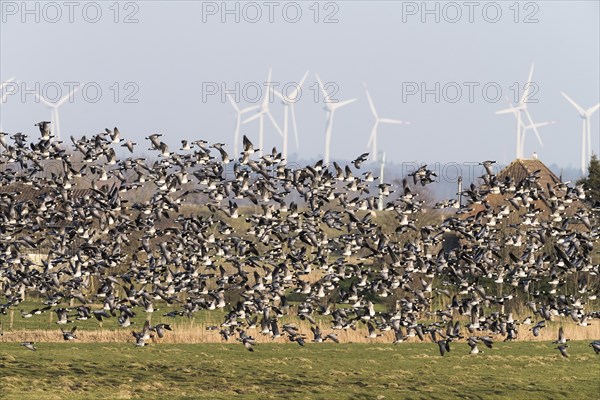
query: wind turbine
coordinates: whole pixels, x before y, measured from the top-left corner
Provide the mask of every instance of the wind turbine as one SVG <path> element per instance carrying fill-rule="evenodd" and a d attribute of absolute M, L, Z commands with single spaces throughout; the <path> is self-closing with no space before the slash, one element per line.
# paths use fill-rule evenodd
<path fill-rule="evenodd" d="M 372 146 L 371 152 L 373 161 L 377 161 L 377 129 L 380 123 L 397 124 L 410 124 L 410 122 L 386 118 L 381 118 L 379 117 L 367 87 L 366 83 L 363 83 L 365 89 L 368 102 L 372 113 L 375 120 L 367 146 L 367 147 Z"/>
<path fill-rule="evenodd" d="M 36 92 L 36 97 L 41 101 L 47 106 L 52 109 L 52 116 L 51 121 L 54 133 L 55 133 L 56 140 L 60 140 L 61 136 L 60 135 L 60 126 L 58 108 L 68 100 L 79 90 L 79 86 L 71 91 L 60 99 L 55 103 L 50 102 L 38 94 Z"/>
<path fill-rule="evenodd" d="M 283 136 L 282 131 L 270 112 L 269 108 L 269 104 L 271 96 L 272 91 L 271 80 L 272 69 L 270 67 L 269 69 L 267 81 L 267 90 L 265 94 L 259 107 L 259 112 L 253 116 L 248 118 L 241 123 L 245 124 L 254 120 L 259 119 L 259 156 L 262 156 L 263 152 L 264 124 L 264 116 L 266 115 L 269 119 L 279 134 Z"/>
<path fill-rule="evenodd" d="M 6 86 L 9 83 L 13 82 L 15 79 L 15 77 L 11 77 L 6 81 L 0 83 L 0 94 L 5 85 Z M 6 100 L 8 93 L 4 93 L 0 98 L 0 107 L 2 107 L 2 106 Z M 2 130 L 1 119 L 0 120 L 0 133 Z M 0 112 L 0 116 L 1 118 L 1 113 Z"/>
<path fill-rule="evenodd" d="M 527 102 L 532 81 L 532 77 L 534 68 L 534 64 L 532 63 L 529 74 L 528 81 L 527 81 L 523 95 L 520 99 L 516 106 L 501 110 L 496 112 L 497 115 L 503 114 L 512 113 L 517 117 L 517 129 L 516 152 L 516 158 L 518 159 L 523 158 L 523 145 L 522 147 L 523 140 L 522 135 L 525 134 L 521 131 L 522 125 L 522 118 L 521 113 L 525 113 L 526 116 L 529 122 L 528 126 L 530 126 L 533 130 L 539 142 L 543 145 L 538 131 L 537 130 L 537 126 L 533 121 L 527 107 Z"/>
<path fill-rule="evenodd" d="M 246 113 L 259 108 L 259 105 L 252 106 L 241 109 L 239 107 L 235 102 L 232 96 L 228 92 L 227 96 L 230 102 L 236 113 L 236 121 L 234 133 L 234 138 L 233 151 L 237 158 L 238 152 L 239 136 L 242 116 Z"/>
<path fill-rule="evenodd" d="M 288 113 L 291 112 L 292 121 L 292 125 L 294 132 L 295 143 L 297 149 L 299 146 L 299 142 L 294 106 L 295 103 L 298 99 L 298 95 L 308 75 L 309 71 L 306 72 L 289 96 L 285 96 L 280 92 L 274 89 L 274 94 L 281 99 L 284 106 L 283 138 L 282 154 L 282 158 L 287 161 L 288 147 Z"/>
<path fill-rule="evenodd" d="M 351 99 L 347 100 L 334 102 L 331 100 L 329 95 L 326 91 L 322 82 L 317 74 L 315 74 L 322 92 L 324 96 L 325 108 L 327 111 L 327 122 L 325 134 L 326 138 L 325 142 L 325 146 L 324 163 L 328 164 L 330 160 L 330 148 L 332 132 L 333 124 L 333 120 L 335 113 L 335 111 L 342 107 L 352 103 L 356 101 L 356 98 Z"/>
<path fill-rule="evenodd" d="M 578 104 L 567 95 L 563 91 L 561 93 L 565 98 L 578 112 L 580 116 L 583 120 L 582 139 L 581 158 L 581 170 L 582 174 L 585 174 L 586 166 L 586 161 L 590 159 L 591 155 L 591 127 L 590 118 L 600 107 L 600 103 L 596 104 L 597 105 L 591 107 L 586 110 Z M 587 155 L 586 152 L 586 135 L 587 137 Z"/>

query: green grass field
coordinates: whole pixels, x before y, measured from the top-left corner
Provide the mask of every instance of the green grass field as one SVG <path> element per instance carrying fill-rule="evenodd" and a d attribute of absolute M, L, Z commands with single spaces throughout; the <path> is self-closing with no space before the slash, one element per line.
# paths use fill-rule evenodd
<path fill-rule="evenodd" d="M 600 392 L 600 356 L 595 355 L 587 341 L 569 343 L 570 359 L 562 358 L 550 342 L 529 342 L 497 343 L 483 354 L 469 355 L 467 344 L 454 342 L 450 353 L 441 358 L 435 343 L 375 344 L 308 344 L 304 349 L 295 344 L 258 344 L 254 353 L 247 352 L 241 344 L 155 344 L 145 348 L 136 348 L 133 344 L 55 343 L 39 343 L 37 352 L 30 351 L 16 343 L 0 343 L 0 399 L 58 399 L 196 398 L 226 399 L 239 398 L 264 399 L 469 399 L 594 399 Z"/>

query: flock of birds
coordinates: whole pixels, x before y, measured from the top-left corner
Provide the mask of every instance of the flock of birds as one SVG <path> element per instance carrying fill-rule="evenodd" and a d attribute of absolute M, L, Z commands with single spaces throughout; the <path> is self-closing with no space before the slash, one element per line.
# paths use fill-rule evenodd
<path fill-rule="evenodd" d="M 164 315 L 175 318 L 190 317 L 202 310 L 224 310 L 224 322 L 206 329 L 217 330 L 225 341 L 234 338 L 252 352 L 256 341 L 250 332 L 298 343 L 340 341 L 336 331 L 365 330 L 367 340 L 392 330 L 395 344 L 414 339 L 436 343 L 442 356 L 450 350 L 450 344 L 465 339 L 473 354 L 480 353 L 479 345 L 491 348 L 496 340 L 515 340 L 524 326 L 537 337 L 548 320 L 588 327 L 600 314 L 587 306 L 597 298 L 599 265 L 592 264 L 593 245 L 600 235 L 594 210 L 584 205 L 585 189 L 565 183 L 540 188 L 539 170 L 517 182 L 495 176 L 492 161 L 482 162 L 483 186 L 472 185 L 461 193 L 465 204 L 453 199 L 428 208 L 416 189 L 434 182 L 437 175 L 424 165 L 397 185 L 377 182 L 377 176 L 359 170 L 368 157 L 365 153 L 348 165 L 318 163 L 294 168 L 275 149 L 261 157 L 246 136 L 242 154 L 228 155 L 225 144 L 183 140 L 180 151 L 172 152 L 157 133 L 146 138 L 156 159 L 133 156 L 138 144 L 122 139 L 117 128 L 86 137 L 72 138 L 70 145 L 54 139 L 48 122 L 39 122 L 40 137 L 30 142 L 26 133 L 0 134 L 0 294 L 0 316 L 19 306 L 26 292 L 43 300 L 44 307 L 20 313 L 24 319 L 51 311 L 57 314 L 57 325 L 66 326 L 79 320 L 117 318 L 120 326 L 127 329 L 137 312 L 153 313 L 158 300 L 175 309 Z M 146 323 L 140 332 L 131 332 L 139 347 L 171 330 L 171 325 Z M 526 304 L 532 316 L 520 321 L 504 310 L 512 304 Z M 288 315 L 310 323 L 311 340 L 298 324 L 280 321 Z M 561 354 L 567 358 L 567 340 L 561 326 L 556 343 Z M 460 245 L 444 250 L 445 234 L 460 237 Z M 65 341 L 77 339 L 77 326 L 60 330 Z M 387 311 L 376 311 L 375 303 L 394 295 Z M 425 226 L 418 218 L 435 212 L 439 221 Z M 48 249 L 38 264 L 28 256 L 41 247 Z M 488 198 L 499 195 L 508 201 L 494 206 Z M 34 342 L 23 342 L 24 348 L 36 350 Z M 590 344 L 600 354 L 600 340 Z M 384 211 L 376 211 L 382 195 Z M 33 191 L 35 196 L 24 196 L 22 190 Z M 205 205 L 203 212 L 189 206 Z M 287 300 L 292 292 L 299 302 Z"/>

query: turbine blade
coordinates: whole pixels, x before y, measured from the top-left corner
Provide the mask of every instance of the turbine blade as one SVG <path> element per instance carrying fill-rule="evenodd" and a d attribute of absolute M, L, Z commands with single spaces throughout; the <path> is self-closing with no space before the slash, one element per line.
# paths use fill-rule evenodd
<path fill-rule="evenodd" d="M 597 111 L 600 107 L 600 103 L 599 103 L 594 106 L 590 107 L 587 111 L 586 109 L 586 114 L 588 117 L 590 116 Z"/>
<path fill-rule="evenodd" d="M 286 99 L 281 92 L 277 91 L 276 89 L 273 89 L 273 92 L 275 96 L 279 98 L 282 102 L 286 103 Z"/>
<path fill-rule="evenodd" d="M 357 99 L 355 98 L 353 99 L 351 99 L 343 101 L 337 103 L 333 103 L 331 104 L 332 108 L 336 109 L 352 103 L 356 101 Z"/>
<path fill-rule="evenodd" d="M 514 109 L 503 109 L 505 110 L 496 111 L 495 114 L 498 115 L 506 114 L 510 113 L 514 113 L 517 111 Z"/>
<path fill-rule="evenodd" d="M 543 147 L 543 143 L 538 131 L 537 128 L 536 124 L 533 121 L 527 109 L 526 108 L 525 112 L 530 123 L 531 128 L 534 132 L 541 146 Z"/>
<path fill-rule="evenodd" d="M 298 84 L 292 92 L 288 97 L 289 100 L 295 102 L 297 98 L 299 92 L 305 81 L 306 80 L 309 73 L 308 69 Z"/>
<path fill-rule="evenodd" d="M 6 81 L 0 83 L 0 89 L 2 89 L 5 85 L 14 81 L 15 79 L 15 77 L 12 77 L 10 78 Z"/>
<path fill-rule="evenodd" d="M 373 141 L 374 137 L 376 133 L 376 129 L 378 124 L 377 121 L 376 121 L 373 126 L 371 131 L 367 145 L 367 148 L 370 147 Z"/>
<path fill-rule="evenodd" d="M 255 120 L 262 116 L 262 115 L 266 113 L 266 112 L 267 111 L 263 110 L 254 115 L 242 121 L 242 124 L 246 124 L 247 123 Z"/>
<path fill-rule="evenodd" d="M 386 118 L 382 118 L 378 121 L 382 123 L 395 124 L 404 124 L 404 121 L 392 119 Z"/>
<path fill-rule="evenodd" d="M 53 108 L 57 105 L 48 101 L 43 97 L 36 92 L 34 92 L 34 95 L 43 103 L 49 107 Z"/>
<path fill-rule="evenodd" d="M 320 87 L 324 97 L 324 102 L 329 105 L 328 98 L 329 100 L 329 96 L 325 89 L 323 84 L 318 74 L 315 74 L 316 77 L 318 82 L 319 86 Z"/>
<path fill-rule="evenodd" d="M 250 106 L 243 109 L 241 109 L 240 113 L 243 114 L 244 114 L 251 111 L 259 109 L 261 107 L 258 105 L 253 105 L 255 106 Z"/>
<path fill-rule="evenodd" d="M 294 103 L 290 105 L 291 112 L 292 128 L 293 126 L 295 144 L 297 149 L 299 149 L 299 138 L 298 134 L 296 118 L 295 114 L 295 110 Z"/>
<path fill-rule="evenodd" d="M 59 107 L 65 102 L 80 89 L 78 85 L 77 87 L 64 96 L 56 103 L 56 107 Z"/>
<path fill-rule="evenodd" d="M 376 120 L 377 118 L 378 120 L 378 115 L 376 111 L 375 107 L 369 92 L 367 88 L 366 83 L 363 83 L 365 90 L 368 102 L 372 113 Z"/>
<path fill-rule="evenodd" d="M 528 98 L 529 92 L 531 85 L 532 77 L 534 68 L 534 64 L 532 63 L 529 74 L 528 78 L 523 95 L 520 100 L 519 104 L 524 104 L 525 100 L 529 99 Z"/>
<path fill-rule="evenodd" d="M 495 114 L 498 115 L 512 113 L 516 114 L 518 112 L 525 109 L 525 107 L 521 106 L 514 107 L 511 105 L 510 107 L 502 110 L 496 111 Z"/>
<path fill-rule="evenodd" d="M 555 121 L 548 121 L 550 122 L 547 122 L 537 123 L 533 125 L 538 128 L 555 124 L 557 122 Z M 529 128 L 530 128 L 530 126 L 526 127 Z"/>
<path fill-rule="evenodd" d="M 240 111 L 239 107 L 238 106 L 235 102 L 231 94 L 227 93 L 227 97 L 235 111 L 239 113 Z"/>
<path fill-rule="evenodd" d="M 266 114 L 269 118 L 271 122 L 276 129 L 278 133 L 282 136 L 283 136 L 283 133 L 281 129 L 270 112 L 268 111 L 267 110 Z"/>
<path fill-rule="evenodd" d="M 580 114 L 583 118 L 585 115 L 586 111 L 572 99 L 566 94 L 563 92 L 561 92 L 561 93 L 565 98 Z"/>
<path fill-rule="evenodd" d="M 373 125 L 371 133 L 367 147 L 372 146 L 372 150 L 373 154 L 375 154 L 376 148 L 375 148 L 377 132 L 378 124 L 378 122 L 374 122 L 376 123 Z"/>

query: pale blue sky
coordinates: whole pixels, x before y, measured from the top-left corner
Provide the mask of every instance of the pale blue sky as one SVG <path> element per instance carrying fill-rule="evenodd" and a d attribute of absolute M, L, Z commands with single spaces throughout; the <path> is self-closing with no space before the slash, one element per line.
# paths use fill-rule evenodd
<path fill-rule="evenodd" d="M 96 104 L 84 100 L 80 92 L 60 109 L 62 136 L 90 134 L 117 125 L 125 136 L 139 142 L 150 133 L 162 132 L 173 147 L 182 139 L 202 139 L 232 143 L 234 116 L 232 107 L 215 95 L 202 102 L 202 82 L 225 82 L 227 87 L 265 81 L 269 66 L 273 68 L 272 81 L 286 83 L 299 80 L 307 69 L 311 71 L 296 109 L 300 134 L 299 151 L 291 140 L 290 151 L 307 160 L 323 156 L 325 121 L 324 105 L 313 100 L 316 71 L 324 81 L 337 83 L 339 100 L 356 97 L 358 101 L 337 111 L 333 132 L 332 158 L 349 159 L 365 151 L 373 122 L 363 87 L 366 81 L 380 116 L 411 121 L 411 125 L 381 125 L 379 131 L 379 145 L 391 161 L 477 161 L 490 158 L 507 163 L 515 156 L 515 118 L 509 115 L 496 116 L 493 112 L 505 107 L 513 83 L 525 84 L 531 63 L 535 62 L 534 81 L 538 84 L 537 103 L 528 105 L 534 122 L 557 120 L 555 125 L 539 129 L 545 144 L 541 148 L 530 131 L 527 137 L 525 155 L 537 151 L 543 161 L 564 166 L 580 166 L 581 118 L 559 93 L 562 89 L 586 109 L 600 100 L 600 10 L 599 1 L 563 1 L 519 2 L 519 23 L 515 23 L 514 2 L 498 2 L 503 13 L 496 24 L 484 19 L 495 17 L 492 2 L 478 2 L 470 24 L 464 2 L 457 2 L 463 14 L 457 24 L 443 20 L 453 18 L 455 10 L 439 2 L 440 22 L 402 13 L 423 3 L 350 1 L 337 2 L 337 23 L 322 23 L 326 14 L 336 11 L 336 7 L 319 3 L 319 23 L 314 23 L 314 2 L 299 2 L 302 13 L 299 23 L 287 23 L 280 10 L 287 2 L 280 2 L 270 24 L 264 2 L 257 2 L 263 14 L 261 22 L 233 21 L 232 15 L 224 24 L 218 15 L 202 15 L 215 3 L 143 1 L 120 4 L 119 23 L 114 23 L 113 2 L 99 2 L 103 14 L 97 24 L 84 21 L 82 10 L 87 1 L 74 10 L 74 23 L 69 23 L 66 6 L 60 6 L 63 14 L 57 23 L 49 23 L 55 12 L 39 2 L 40 23 L 34 22 L 35 14 L 22 16 L 20 2 L 1 1 L 0 33 L 0 81 L 15 76 L 29 87 L 50 82 L 97 82 L 104 94 Z M 2 129 L 36 134 L 33 123 L 50 117 L 50 110 L 29 95 L 23 103 L 19 95 L 11 95 L 1 107 Z M 463 87 L 463 95 L 455 104 L 443 99 L 437 104 L 431 94 L 423 103 L 418 95 L 403 100 L 402 89 L 413 82 L 431 87 L 456 82 Z M 485 99 L 480 88 L 488 82 L 502 88 L 503 98 L 495 104 Z M 600 123 L 597 112 L 592 119 L 592 148 L 598 153 Z M 282 147 L 280 137 L 267 124 L 265 145 Z M 124 87 L 129 81 L 138 85 L 137 104 L 123 102 L 125 96 L 133 87 Z M 241 130 L 257 142 L 258 123 L 244 125 Z M 283 114 L 279 101 L 272 104 L 272 113 L 281 125 Z M 472 103 L 468 101 L 466 82 L 478 82 Z M 128 24 L 121 22 L 132 11 L 139 22 Z M 114 102 L 114 82 L 120 87 L 119 100 Z M 538 23 L 522 22 L 530 12 Z M 88 16 L 93 17 L 93 7 L 87 6 Z"/>

